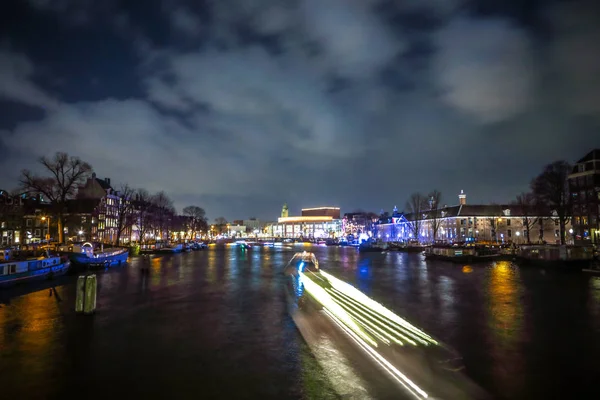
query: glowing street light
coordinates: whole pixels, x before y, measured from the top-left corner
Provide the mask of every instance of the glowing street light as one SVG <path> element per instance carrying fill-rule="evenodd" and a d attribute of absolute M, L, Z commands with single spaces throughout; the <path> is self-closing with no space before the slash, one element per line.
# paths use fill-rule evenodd
<path fill-rule="evenodd" d="M 47 229 L 46 240 L 49 241 L 50 239 L 50 217 L 44 216 L 42 216 L 41 219 L 41 221 L 47 221 Z"/>

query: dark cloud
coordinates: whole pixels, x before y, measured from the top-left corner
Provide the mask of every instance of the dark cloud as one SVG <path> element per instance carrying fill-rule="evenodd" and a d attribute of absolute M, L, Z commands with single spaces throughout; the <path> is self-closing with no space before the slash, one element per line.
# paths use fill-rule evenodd
<path fill-rule="evenodd" d="M 594 2 L 527 4 L 525 10 L 507 2 L 481 7 L 482 2 L 437 0 L 334 0 L 175 2 L 152 1 L 141 8 L 122 8 L 115 1 L 88 8 L 75 1 L 30 0 L 37 14 L 64 20 L 87 47 L 85 64 L 64 56 L 52 65 L 35 44 L 16 31 L 4 39 L 0 54 L 0 98 L 44 113 L 27 119 L 21 112 L 1 131 L 4 175 L 0 187 L 14 183 L 21 167 L 33 167 L 35 158 L 61 149 L 90 161 L 101 176 L 172 194 L 179 208 L 194 203 L 205 207 L 210 216 L 275 218 L 286 200 L 294 211 L 304 206 L 338 205 L 348 210 L 402 207 L 411 191 L 442 190 L 447 204 L 455 203 L 455 193 L 465 189 L 472 201 L 508 201 L 524 188 L 545 163 L 560 158 L 573 160 L 600 143 L 600 75 L 598 7 Z M 66 82 L 51 89 L 40 70 Z M 111 40 L 103 44 L 90 40 L 100 32 Z M 548 28 L 543 41 L 537 28 L 542 25 Z"/>

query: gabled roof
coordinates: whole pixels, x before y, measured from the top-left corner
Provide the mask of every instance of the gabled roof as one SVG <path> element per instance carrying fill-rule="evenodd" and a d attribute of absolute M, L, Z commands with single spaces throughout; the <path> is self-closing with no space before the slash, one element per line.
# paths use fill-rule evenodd
<path fill-rule="evenodd" d="M 112 189 L 111 185 L 103 179 L 97 178 L 95 178 L 96 181 L 103 189 L 107 190 Z"/>
<path fill-rule="evenodd" d="M 578 163 L 582 163 L 595 160 L 599 160 L 600 162 L 600 149 L 594 149 L 585 156 L 576 162 Z"/>

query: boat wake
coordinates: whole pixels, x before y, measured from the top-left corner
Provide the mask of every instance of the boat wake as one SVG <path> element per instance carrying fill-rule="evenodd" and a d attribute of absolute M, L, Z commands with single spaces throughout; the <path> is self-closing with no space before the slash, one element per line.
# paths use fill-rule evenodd
<path fill-rule="evenodd" d="M 328 342 L 319 338 L 327 334 L 331 339 L 328 344 L 333 344 L 354 360 L 351 364 L 358 367 L 345 380 L 346 384 L 351 381 L 358 384 L 351 390 L 350 385 L 341 389 L 351 391 L 339 395 L 355 398 L 378 397 L 377 393 L 385 392 L 385 398 L 391 395 L 389 386 L 391 382 L 398 397 L 423 399 L 435 398 L 458 399 L 486 399 L 490 397 L 463 373 L 462 360 L 456 352 L 352 286 L 321 270 L 315 256 L 311 253 L 303 252 L 295 255 L 285 269 L 288 276 L 287 286 L 288 308 L 301 333 L 313 351 L 319 350 L 319 344 Z M 374 368 L 365 368 L 366 364 L 375 365 L 377 373 L 373 374 Z M 386 378 L 386 383 L 382 383 L 382 377 Z M 358 353 L 363 360 L 358 361 Z"/>

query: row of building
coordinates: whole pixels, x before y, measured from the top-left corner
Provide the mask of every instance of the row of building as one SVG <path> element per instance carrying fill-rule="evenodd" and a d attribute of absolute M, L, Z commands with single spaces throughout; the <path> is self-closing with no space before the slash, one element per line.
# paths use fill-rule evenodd
<path fill-rule="evenodd" d="M 277 222 L 265 224 L 254 218 L 227 224 L 226 236 L 233 237 L 262 236 L 288 238 L 336 238 L 368 236 L 390 241 L 493 241 L 511 243 L 527 241 L 554 243 L 560 240 L 559 221 L 553 210 L 532 209 L 517 205 L 467 205 L 467 195 L 461 191 L 458 197 L 458 204 L 439 208 L 432 204 L 418 215 L 401 213 L 395 208 L 391 215 L 360 212 L 341 214 L 339 207 L 303 208 L 300 216 L 290 216 L 288 207 L 285 203 Z M 191 217 L 177 216 L 172 209 L 149 208 L 138 198 L 127 199 L 111 187 L 110 178 L 100 179 L 94 173 L 79 190 L 76 197 L 65 204 L 63 233 L 72 241 L 90 240 L 111 243 L 121 243 L 159 240 L 196 238 L 197 232 L 192 232 Z M 569 189 L 571 213 L 566 225 L 567 239 L 572 242 L 600 242 L 600 149 L 596 149 L 578 161 L 569 175 Z M 14 195 L 0 190 L 0 236 L 2 246 L 56 240 L 58 228 L 51 205 L 38 196 Z M 122 216 L 123 202 L 132 202 L 133 206 L 124 224 Z M 216 234 L 217 228 L 213 226 L 205 234 Z M 218 227 L 218 233 L 223 234 L 223 227 Z"/>
<path fill-rule="evenodd" d="M 79 188 L 76 197 L 67 201 L 63 208 L 63 233 L 67 241 L 93 241 L 126 244 L 132 242 L 192 238 L 191 228 L 190 217 L 176 215 L 173 209 L 169 207 L 162 209 L 136 197 L 127 198 L 113 188 L 109 178 L 100 179 L 93 173 L 83 186 Z M 54 206 L 41 196 L 16 195 L 0 190 L 0 233 L 2 246 L 8 246 L 58 240 L 58 223 Z M 130 206 L 124 208 L 124 202 L 128 202 Z M 126 212 L 128 215 L 119 215 Z"/>
<path fill-rule="evenodd" d="M 432 203 L 417 215 L 400 213 L 395 207 L 391 215 L 383 212 L 379 215 L 364 212 L 341 214 L 338 207 L 303 208 L 300 216 L 290 216 L 287 204 L 283 206 L 282 211 L 277 223 L 269 224 L 264 231 L 266 236 L 288 238 L 341 238 L 351 235 L 357 237 L 361 234 L 387 241 L 406 241 L 431 242 L 435 240 L 447 242 L 488 241 L 510 243 L 538 242 L 555 243 L 560 242 L 560 231 L 558 215 L 550 209 L 511 204 L 499 205 L 467 204 L 467 195 L 461 190 L 455 205 L 441 207 Z M 575 164 L 568 178 L 571 211 L 565 227 L 566 239 L 569 243 L 580 242 L 590 242 L 596 244 L 600 242 L 600 148 L 589 153 Z"/>

